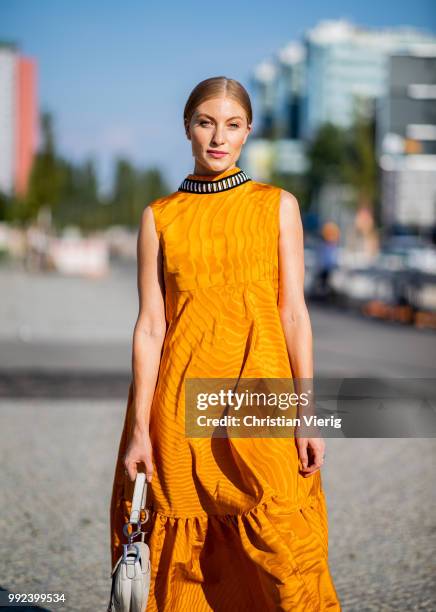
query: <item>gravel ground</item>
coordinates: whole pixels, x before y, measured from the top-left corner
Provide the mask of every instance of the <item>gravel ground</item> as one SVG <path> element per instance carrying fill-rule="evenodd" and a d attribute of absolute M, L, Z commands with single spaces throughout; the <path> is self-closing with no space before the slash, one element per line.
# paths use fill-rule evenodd
<path fill-rule="evenodd" d="M 0 265 L 0 287 L 7 287 L 0 302 L 0 339 L 6 341 L 18 340 L 27 343 L 50 340 L 55 342 L 66 341 L 76 344 L 80 342 L 108 342 L 130 340 L 138 309 L 138 297 L 136 283 L 136 263 L 115 263 L 110 269 L 107 275 L 101 278 L 86 278 L 73 275 L 69 276 L 54 272 L 28 272 L 22 269 L 19 263 Z"/>
<path fill-rule="evenodd" d="M 106 278 L 95 280 L 63 277 L 57 274 L 29 274 L 13 266 L 0 266 L 0 286 L 4 289 L 0 303 L 0 433 L 0 527 L 1 531 L 0 592 L 65 592 L 67 605 L 26 609 L 105 612 L 110 590 L 109 505 L 117 451 L 124 417 L 131 363 L 131 337 L 137 314 L 136 265 L 130 264 L 114 266 Z M 436 438 L 362 439 L 328 438 L 326 463 L 322 470 L 329 513 L 331 569 L 344 612 L 436 610 L 435 575 L 436 512 L 434 479 L 436 459 Z M 434 332 L 367 320 L 357 314 L 309 305 L 314 338 L 315 371 L 319 376 L 346 377 L 435 377 L 436 349 Z"/>
<path fill-rule="evenodd" d="M 113 473 L 126 402 L 118 400 L 38 400 L 3 400 L 1 407 L 0 438 L 0 458 L 2 467 L 0 527 L 3 553 L 0 557 L 1 588 L 13 593 L 58 591 L 66 594 L 67 604 L 56 609 L 74 611 L 104 611 L 108 599 L 110 578 L 108 513 Z M 331 569 L 344 611 L 403 611 L 436 609 L 435 583 L 436 567 L 435 561 L 436 527 L 434 480 L 436 457 L 436 439 L 327 439 L 327 462 L 322 469 L 329 513 Z"/>

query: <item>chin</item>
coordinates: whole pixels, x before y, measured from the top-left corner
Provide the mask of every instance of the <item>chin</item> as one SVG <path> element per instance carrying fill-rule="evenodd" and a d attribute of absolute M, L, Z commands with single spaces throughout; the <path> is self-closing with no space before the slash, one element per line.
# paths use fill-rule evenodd
<path fill-rule="evenodd" d="M 208 157 L 206 163 L 212 168 L 218 168 L 216 169 L 224 168 L 232 164 L 232 160 L 228 157 L 226 157 L 221 159 L 217 159 L 211 158 Z"/>

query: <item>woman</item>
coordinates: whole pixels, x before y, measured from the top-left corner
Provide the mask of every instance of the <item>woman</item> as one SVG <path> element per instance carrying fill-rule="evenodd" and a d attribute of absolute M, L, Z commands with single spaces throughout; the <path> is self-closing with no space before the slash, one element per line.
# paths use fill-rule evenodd
<path fill-rule="evenodd" d="M 190 378 L 312 378 L 311 328 L 303 291 L 303 237 L 298 203 L 293 195 L 274 186 L 252 180 L 235 164 L 251 130 L 252 110 L 248 93 L 238 82 L 221 76 L 203 81 L 194 88 L 183 111 L 186 135 L 191 142 L 195 166 L 176 192 L 153 201 L 143 212 L 138 240 L 138 280 L 140 310 L 133 337 L 133 372 L 114 480 L 111 507 L 112 565 L 122 552 L 122 526 L 128 519 L 133 486 L 139 464 L 144 466 L 152 493 L 152 514 L 148 540 L 151 553 L 152 581 L 147 611 L 301 611 L 341 610 L 327 562 L 327 513 L 320 472 L 325 444 L 321 438 L 189 438 L 185 436 L 185 381 Z"/>

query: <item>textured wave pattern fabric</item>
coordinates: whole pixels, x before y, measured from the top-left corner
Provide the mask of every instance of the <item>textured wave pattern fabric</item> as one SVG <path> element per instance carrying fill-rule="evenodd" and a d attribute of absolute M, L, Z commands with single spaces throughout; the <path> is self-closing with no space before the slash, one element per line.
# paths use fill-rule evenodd
<path fill-rule="evenodd" d="M 327 508 L 320 471 L 305 479 L 298 473 L 301 466 L 294 438 L 184 438 L 185 379 L 192 377 L 215 378 L 286 378 L 292 376 L 286 344 L 278 310 L 278 251 L 280 188 L 248 179 L 235 187 L 207 193 L 178 191 L 150 203 L 164 255 L 165 301 L 167 328 L 150 416 L 150 432 L 153 448 L 152 513 L 148 538 L 151 554 L 152 578 L 147 612 L 270 611 L 316 612 L 341 609 L 329 569 Z M 126 450 L 133 413 L 133 395 L 131 382 L 115 472 L 110 510 L 112 567 L 122 552 L 122 526 L 128 521 L 133 485 L 125 474 L 122 459 Z M 242 171 L 236 167 L 208 180 L 219 181 Z M 185 180 L 206 180 L 201 176 L 190 174 Z"/>

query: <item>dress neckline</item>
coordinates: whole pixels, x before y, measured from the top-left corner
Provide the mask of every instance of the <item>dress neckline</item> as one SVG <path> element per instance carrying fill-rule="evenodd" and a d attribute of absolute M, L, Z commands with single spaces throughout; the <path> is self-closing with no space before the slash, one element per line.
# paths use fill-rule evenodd
<path fill-rule="evenodd" d="M 228 190 L 239 186 L 252 179 L 239 167 L 235 166 L 213 176 L 194 174 L 188 174 L 179 187 L 178 191 L 193 193 L 216 193 Z"/>

